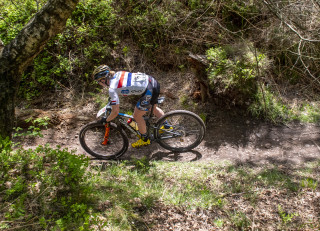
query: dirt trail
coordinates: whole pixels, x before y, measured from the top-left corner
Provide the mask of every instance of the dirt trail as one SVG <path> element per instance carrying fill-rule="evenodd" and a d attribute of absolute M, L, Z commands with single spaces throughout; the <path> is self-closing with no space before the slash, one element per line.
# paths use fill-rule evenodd
<path fill-rule="evenodd" d="M 239 163 L 264 164 L 268 162 L 273 163 L 289 165 L 295 165 L 320 158 L 320 125 L 295 123 L 285 126 L 286 125 L 277 126 L 256 120 L 249 117 L 241 116 L 244 113 L 236 113 L 235 109 L 229 110 L 224 110 L 212 104 L 198 106 L 199 113 L 208 113 L 206 124 L 207 128 L 207 133 L 203 142 L 191 152 L 176 154 L 162 148 L 156 143 L 138 150 L 130 148 L 122 158 L 127 159 L 134 157 L 138 158 L 146 156 L 153 160 L 176 161 L 222 161 L 227 160 Z M 55 123 L 53 127 L 43 132 L 44 137 L 36 140 L 28 140 L 24 142 L 26 147 L 34 147 L 40 144 L 44 144 L 48 143 L 52 146 L 60 145 L 61 147 L 74 150 L 79 154 L 84 152 L 79 143 L 78 136 L 81 127 L 86 124 L 95 120 L 95 114 L 99 109 L 95 103 L 89 102 L 80 104 L 78 102 L 73 105 L 69 105 L 58 111 L 47 111 L 40 113 L 39 117 L 49 115 Z M 159 73 L 154 75 L 159 77 L 166 86 L 167 92 L 174 92 L 176 97 L 166 97 L 165 103 L 160 106 L 166 112 L 177 109 L 183 109 L 181 98 L 192 95 L 195 84 L 191 81 L 184 81 L 195 79 L 191 74 L 183 73 L 183 75 L 175 73 L 163 74 Z M 129 97 L 122 101 L 122 109 L 134 107 L 136 100 Z M 70 103 L 69 97 L 65 97 L 65 103 Z M 187 106 L 192 107 L 192 103 L 188 101 Z M 106 94 L 106 89 L 104 89 L 101 94 Z"/>
<path fill-rule="evenodd" d="M 295 123 L 295 124 L 277 126 L 266 123 L 260 122 L 248 117 L 242 117 L 235 115 L 231 115 L 230 111 L 220 111 L 208 118 L 207 125 L 207 133 L 203 142 L 196 148 L 192 151 L 184 153 L 173 153 L 160 147 L 157 143 L 151 144 L 150 146 L 141 148 L 138 150 L 130 148 L 127 152 L 121 159 L 140 158 L 146 156 L 152 160 L 175 161 L 214 161 L 218 162 L 227 160 L 237 163 L 246 163 L 255 164 L 274 163 L 280 165 L 297 165 L 320 158 L 320 126 L 316 125 Z M 31 148 L 41 144 L 50 144 L 52 148 L 59 144 L 63 148 L 67 148 L 81 155 L 84 151 L 79 144 L 78 135 L 80 130 L 83 125 L 94 120 L 93 115 L 85 116 L 72 115 L 68 114 L 68 118 L 54 128 L 49 128 L 43 132 L 44 138 L 30 139 L 24 141 L 24 148 Z"/>

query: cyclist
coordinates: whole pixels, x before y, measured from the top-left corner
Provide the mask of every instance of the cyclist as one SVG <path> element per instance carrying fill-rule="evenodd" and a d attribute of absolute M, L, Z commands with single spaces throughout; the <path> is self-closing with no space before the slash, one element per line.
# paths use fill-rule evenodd
<path fill-rule="evenodd" d="M 109 87 L 109 95 L 111 99 L 112 110 L 106 121 L 109 122 L 115 118 L 116 118 L 120 110 L 120 104 L 119 95 L 127 96 L 130 95 L 139 95 L 141 96 L 137 103 L 135 107 L 133 116 L 138 126 L 139 132 L 141 133 L 141 137 L 139 140 L 132 144 L 132 147 L 136 148 L 150 144 L 150 140 L 147 134 L 146 124 L 143 117 L 153 104 L 155 105 L 153 112 L 156 117 L 159 118 L 165 114 L 156 104 L 160 91 L 160 85 L 153 77 L 148 75 L 144 73 L 134 73 L 123 71 L 116 72 L 110 69 L 110 67 L 106 65 L 100 65 L 95 69 L 93 73 L 93 77 L 101 86 L 105 87 Z"/>

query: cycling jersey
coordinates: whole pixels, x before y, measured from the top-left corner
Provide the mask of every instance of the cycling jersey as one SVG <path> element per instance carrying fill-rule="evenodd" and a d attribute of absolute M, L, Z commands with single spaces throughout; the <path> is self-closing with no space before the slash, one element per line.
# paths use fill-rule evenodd
<path fill-rule="evenodd" d="M 157 99 L 159 94 L 160 88 L 159 84 L 153 77 L 143 73 L 135 73 L 120 71 L 121 72 L 116 72 L 114 76 L 110 79 L 109 94 L 111 98 L 111 105 L 115 105 L 120 104 L 119 95 L 127 96 L 130 95 L 140 95 L 142 96 L 138 102 L 136 106 L 141 110 L 147 111 L 150 106 L 150 104 L 154 104 L 156 99 Z"/>

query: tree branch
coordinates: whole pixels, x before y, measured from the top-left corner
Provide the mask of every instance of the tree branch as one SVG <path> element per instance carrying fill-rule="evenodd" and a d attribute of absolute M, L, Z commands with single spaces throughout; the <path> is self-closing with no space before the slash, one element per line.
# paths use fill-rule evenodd
<path fill-rule="evenodd" d="M 314 81 L 315 83 L 316 81 L 319 85 L 320 87 L 320 82 L 318 78 L 313 75 L 306 64 L 305 63 L 303 59 L 302 60 L 301 47 L 303 40 L 300 40 L 298 48 L 299 59 L 300 59 L 302 64 L 307 72 L 311 77 Z"/>
<path fill-rule="evenodd" d="M 3 51 L 0 57 L 0 75 L 5 71 L 14 69 L 21 74 L 33 59 L 43 48 L 48 41 L 51 38 L 62 31 L 66 23 L 66 21 L 70 16 L 72 12 L 75 8 L 79 0 L 49 0 L 43 7 L 28 23 L 8 45 L 4 47 Z"/>
<path fill-rule="evenodd" d="M 273 2 L 269 0 L 263 0 L 264 3 L 274 15 L 278 17 L 280 21 L 281 21 L 292 31 L 297 35 L 300 39 L 301 40 L 309 42 L 320 42 L 320 40 L 310 39 L 311 38 L 306 38 L 303 36 L 301 34 L 298 30 L 294 28 L 294 26 L 290 24 L 284 15 L 279 9 L 278 7 L 274 6 Z M 320 4 L 320 0 L 316 0 L 318 4 L 319 2 Z"/>

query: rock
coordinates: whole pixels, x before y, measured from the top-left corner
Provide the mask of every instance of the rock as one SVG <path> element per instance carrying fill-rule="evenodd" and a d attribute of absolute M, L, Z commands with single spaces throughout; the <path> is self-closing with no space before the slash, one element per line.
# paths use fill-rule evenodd
<path fill-rule="evenodd" d="M 266 149 L 269 149 L 273 146 L 269 143 L 267 143 L 264 145 Z"/>

